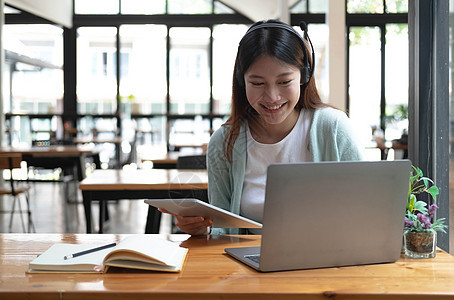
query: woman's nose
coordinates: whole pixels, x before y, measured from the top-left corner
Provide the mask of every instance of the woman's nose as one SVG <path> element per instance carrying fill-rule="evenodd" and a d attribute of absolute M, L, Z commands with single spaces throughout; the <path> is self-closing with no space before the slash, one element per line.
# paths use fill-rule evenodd
<path fill-rule="evenodd" d="M 269 86 L 267 86 L 265 90 L 265 93 L 270 100 L 275 101 L 280 100 L 280 93 L 279 88 L 273 85 Z"/>

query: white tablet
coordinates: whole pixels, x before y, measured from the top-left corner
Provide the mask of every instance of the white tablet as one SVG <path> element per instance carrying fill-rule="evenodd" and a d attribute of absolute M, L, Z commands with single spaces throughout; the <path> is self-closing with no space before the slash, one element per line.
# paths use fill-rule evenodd
<path fill-rule="evenodd" d="M 262 228 L 262 224 L 235 214 L 197 199 L 187 198 L 181 199 L 155 199 L 145 200 L 146 203 L 157 208 L 162 208 L 177 215 L 184 216 L 201 216 L 207 218 L 211 218 L 213 221 L 213 227 L 220 228 Z"/>

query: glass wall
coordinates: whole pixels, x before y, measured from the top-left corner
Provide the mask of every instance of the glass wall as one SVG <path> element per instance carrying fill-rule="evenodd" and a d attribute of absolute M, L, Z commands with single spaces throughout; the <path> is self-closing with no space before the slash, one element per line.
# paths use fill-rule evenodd
<path fill-rule="evenodd" d="M 408 98 L 409 100 L 408 87 L 409 77 L 409 63 L 408 24 L 386 24 L 386 43 L 385 76 L 386 80 L 385 84 L 386 114 L 386 131 L 385 135 L 388 140 L 398 139 L 408 133 Z"/>
<path fill-rule="evenodd" d="M 74 6 L 75 14 L 118 14 L 119 10 L 119 0 L 95 0 L 97 1 L 89 0 L 74 0 Z M 130 0 L 127 2 L 132 1 Z"/>
<path fill-rule="evenodd" d="M 369 159 L 388 159 L 405 158 L 408 152 L 405 147 L 408 147 L 408 119 L 409 49 L 407 16 L 408 4 L 406 0 L 395 0 L 391 1 L 375 0 L 362 1 L 352 0 L 347 0 L 347 13 L 346 18 L 348 33 L 348 94 L 347 105 L 350 116 L 354 122 L 365 128 L 362 133 L 367 149 Z"/>
<path fill-rule="evenodd" d="M 77 29 L 77 88 L 78 112 L 82 114 L 110 114 L 115 113 L 117 106 L 116 51 L 116 41 L 117 29 L 114 27 L 82 27 Z"/>
<path fill-rule="evenodd" d="M 169 29 L 170 45 L 170 64 L 169 68 L 170 78 L 170 113 L 175 114 L 207 114 L 210 110 L 209 104 L 210 98 L 210 65 L 209 60 L 210 38 L 211 33 L 209 28 L 173 27 Z"/>
<path fill-rule="evenodd" d="M 155 133 L 154 141 L 171 142 L 199 141 L 193 135 L 190 139 L 186 132 L 204 131 L 201 140 L 205 141 L 205 134 L 217 129 L 228 116 L 230 110 L 231 88 L 234 61 L 239 41 L 252 21 L 219 1 L 205 0 L 192 1 L 178 0 L 101 0 L 97 1 L 75 0 L 75 9 L 77 72 L 77 114 L 91 116 L 79 123 L 84 133 L 97 124 L 117 125 L 116 119 L 123 119 L 121 130 L 124 135 L 133 137 L 136 128 Z M 347 7 L 348 40 L 351 44 L 349 51 L 349 106 L 351 117 L 366 123 L 368 127 L 384 130 L 383 134 L 388 141 L 399 137 L 406 129 L 405 111 L 408 98 L 408 37 L 406 24 L 390 23 L 383 25 L 358 25 L 350 20 L 360 14 L 372 14 L 376 15 L 406 13 L 407 0 L 367 1 L 348 0 Z M 314 20 L 307 26 L 315 49 L 316 68 L 315 75 L 316 83 L 323 100 L 329 102 L 327 68 L 328 28 L 323 19 L 327 9 L 328 0 L 300 0 L 289 9 L 297 18 Z M 15 72 L 11 91 L 20 100 L 6 103 L 6 111 L 22 111 L 41 113 L 61 111 L 62 77 L 60 69 L 60 82 L 51 85 L 61 87 L 56 93 L 44 101 L 28 101 L 26 94 L 32 89 L 15 89 L 21 77 L 34 76 L 29 72 Z M 59 41 L 54 48 L 60 52 L 60 61 L 54 64 L 62 66 L 62 31 L 59 27 Z M 377 18 L 370 19 L 363 15 L 362 23 L 376 22 Z M 55 92 L 54 88 L 39 90 L 43 93 Z M 40 39 L 45 41 L 52 31 L 46 29 L 47 36 Z M 225 23 L 221 14 L 230 15 Z M 170 13 L 168 20 L 162 17 Z M 194 27 L 194 22 L 203 24 Z"/>
<path fill-rule="evenodd" d="M 3 71 L 3 110 L 6 115 L 7 142 L 13 145 L 28 144 L 37 139 L 49 139 L 57 130 L 57 123 L 50 118 L 46 120 L 33 120 L 26 115 L 33 114 L 49 114 L 62 113 L 63 107 L 63 30 L 59 26 L 40 24 L 27 25 L 4 25 L 3 30 L 3 37 L 5 53 L 5 63 Z"/>
<path fill-rule="evenodd" d="M 308 24 L 308 32 L 311 40 L 313 44 L 315 55 L 315 65 L 314 74 L 317 88 L 321 97 L 324 102 L 329 102 L 329 85 L 328 62 L 327 58 L 328 56 L 328 48 L 329 30 L 327 24 Z M 300 28 L 294 28 L 299 32 L 302 34 Z"/>
<path fill-rule="evenodd" d="M 356 122 L 374 129 L 380 130 L 380 104 L 381 82 L 381 57 L 380 28 L 376 27 L 351 27 L 348 35 L 350 43 L 349 58 L 349 116 Z"/>
<path fill-rule="evenodd" d="M 121 14 L 142 14 L 146 15 L 151 14 L 164 14 L 165 12 L 166 4 L 166 0 L 152 0 L 154 1 L 146 0 L 121 0 Z"/>
<path fill-rule="evenodd" d="M 134 114 L 146 114 L 165 113 L 166 109 L 167 82 L 166 79 L 166 47 L 167 27 L 163 25 L 153 25 L 124 25 L 120 26 L 120 51 L 121 55 L 120 60 L 121 64 L 120 83 L 120 96 L 121 102 L 125 107 L 124 111 Z"/>
<path fill-rule="evenodd" d="M 221 25 L 216 25 L 213 30 L 213 112 L 216 114 L 226 114 L 230 113 L 233 73 L 235 60 L 239 42 L 247 29 L 247 25 L 237 25 L 223 24 Z"/>
<path fill-rule="evenodd" d="M 63 73 L 62 69 L 63 61 L 63 30 L 59 27 L 51 25 L 5 25 L 3 34 L 6 62 L 10 74 L 5 78 L 11 85 L 8 91 L 12 93 L 5 96 L 4 111 L 9 112 L 18 113 L 22 112 L 35 113 L 62 112 L 61 102 L 63 94 Z"/>
<path fill-rule="evenodd" d="M 189 1 L 185 0 L 167 0 L 168 10 L 168 14 L 211 14 L 213 10 L 212 7 L 212 0 L 193 0 Z"/>

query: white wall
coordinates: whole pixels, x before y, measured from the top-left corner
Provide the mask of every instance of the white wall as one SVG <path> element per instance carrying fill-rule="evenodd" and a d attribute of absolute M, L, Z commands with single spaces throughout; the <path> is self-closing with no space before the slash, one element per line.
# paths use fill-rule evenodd
<path fill-rule="evenodd" d="M 338 108 L 345 111 L 346 107 L 346 35 L 345 0 L 329 0 L 328 12 L 327 14 L 326 21 L 329 27 L 329 35 L 328 48 L 329 54 L 328 58 L 329 74 L 329 103 Z"/>

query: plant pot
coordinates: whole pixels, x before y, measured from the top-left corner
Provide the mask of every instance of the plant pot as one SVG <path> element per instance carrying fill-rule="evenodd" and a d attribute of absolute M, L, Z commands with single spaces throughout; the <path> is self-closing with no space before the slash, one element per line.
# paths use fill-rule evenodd
<path fill-rule="evenodd" d="M 435 257 L 436 253 L 436 231 L 420 232 L 414 232 L 408 231 L 404 233 L 404 252 L 406 257 L 411 258 L 431 258 Z"/>

